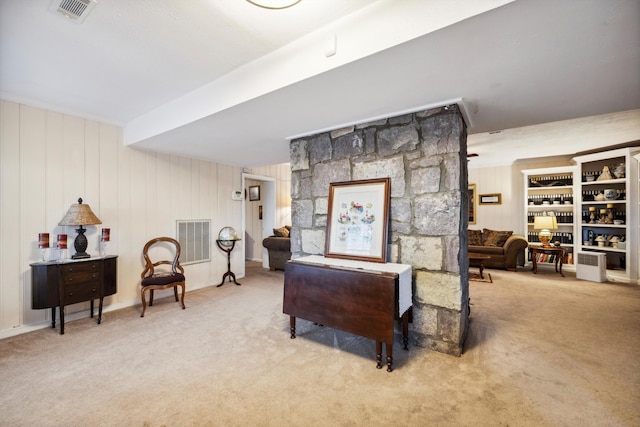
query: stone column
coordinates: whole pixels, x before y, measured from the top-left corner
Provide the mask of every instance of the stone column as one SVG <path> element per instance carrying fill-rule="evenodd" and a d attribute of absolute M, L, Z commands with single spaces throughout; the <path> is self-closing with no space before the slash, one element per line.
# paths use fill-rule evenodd
<path fill-rule="evenodd" d="M 457 106 L 451 105 L 362 124 L 294 140 L 290 144 L 292 179 L 291 186 L 292 208 L 292 223 L 291 244 L 292 258 L 324 252 L 329 185 L 333 182 L 391 177 L 391 199 L 388 261 L 413 265 L 413 321 L 410 334 L 413 344 L 449 354 L 461 355 L 468 328 L 468 266 L 466 260 L 468 208 L 467 203 L 466 126 Z"/>

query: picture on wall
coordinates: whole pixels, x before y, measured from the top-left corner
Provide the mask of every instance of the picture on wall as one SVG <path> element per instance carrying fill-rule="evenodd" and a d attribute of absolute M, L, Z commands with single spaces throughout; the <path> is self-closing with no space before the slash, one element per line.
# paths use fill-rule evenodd
<path fill-rule="evenodd" d="M 250 186 L 249 189 L 249 201 L 259 201 L 260 199 L 260 186 Z"/>
<path fill-rule="evenodd" d="M 493 194 L 483 194 L 479 196 L 481 206 L 482 205 L 488 205 L 492 204 L 499 205 L 501 204 L 501 193 L 497 193 Z"/>
<path fill-rule="evenodd" d="M 342 258 L 384 263 L 386 261 L 390 197 L 390 178 L 331 183 L 328 201 L 329 206 L 325 247 L 325 257 Z"/>
<path fill-rule="evenodd" d="M 476 184 L 468 184 L 468 207 L 469 213 L 468 224 L 476 224 Z"/>

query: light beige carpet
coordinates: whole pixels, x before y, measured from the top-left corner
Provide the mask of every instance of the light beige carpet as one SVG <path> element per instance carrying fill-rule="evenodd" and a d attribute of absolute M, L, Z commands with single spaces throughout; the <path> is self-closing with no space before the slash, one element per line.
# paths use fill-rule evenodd
<path fill-rule="evenodd" d="M 239 287 L 229 283 L 187 293 L 185 311 L 169 298 L 161 299 L 140 319 L 138 306 L 104 314 L 101 326 L 89 318 L 67 323 L 65 336 L 49 328 L 0 341 L 0 426 L 392 426 L 404 425 L 571 426 L 637 426 L 640 415 L 640 290 L 638 286 L 578 281 L 546 271 L 534 276 L 530 271 L 506 272 L 492 269 L 493 284 L 471 282 L 471 328 L 464 356 L 458 358 L 411 346 L 408 353 L 395 346 L 395 371 L 376 370 L 374 342 L 300 320 L 297 339 L 290 340 L 288 317 L 282 314 L 283 272 L 269 272 L 253 265 Z"/>

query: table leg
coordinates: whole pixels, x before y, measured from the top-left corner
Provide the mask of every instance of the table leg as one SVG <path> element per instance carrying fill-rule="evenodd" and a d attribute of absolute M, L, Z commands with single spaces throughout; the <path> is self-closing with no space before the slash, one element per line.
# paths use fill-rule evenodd
<path fill-rule="evenodd" d="M 481 279 L 484 279 L 483 273 L 484 267 L 484 260 L 481 259 L 479 262 L 479 266 L 480 274 Z"/>
<path fill-rule="evenodd" d="M 562 278 L 563 276 L 564 278 L 564 274 L 562 273 L 563 259 L 563 254 L 561 251 L 561 254 L 559 256 L 559 272 Z"/>
<path fill-rule="evenodd" d="M 376 368 L 381 370 L 382 366 L 382 342 L 380 341 L 376 341 L 376 363 L 377 361 Z"/>
<path fill-rule="evenodd" d="M 55 328 L 56 320 L 56 307 L 52 307 L 51 309 L 52 323 L 52 328 Z"/>
<path fill-rule="evenodd" d="M 408 350 L 408 313 L 409 309 L 402 316 L 402 324 L 403 344 L 403 348 L 404 350 Z"/>
<path fill-rule="evenodd" d="M 537 274 L 537 268 L 536 253 L 535 251 L 531 251 L 531 255 L 533 268 L 533 273 L 536 274 Z"/>
<path fill-rule="evenodd" d="M 294 316 L 290 316 L 290 337 L 291 339 L 295 339 L 296 337 L 296 317 Z"/>

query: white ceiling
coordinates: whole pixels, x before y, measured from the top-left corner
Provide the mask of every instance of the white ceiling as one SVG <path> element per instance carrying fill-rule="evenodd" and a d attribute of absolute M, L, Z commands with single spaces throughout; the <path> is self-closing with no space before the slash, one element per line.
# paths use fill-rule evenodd
<path fill-rule="evenodd" d="M 246 167 L 288 162 L 288 138 L 457 100 L 465 110 L 470 135 L 640 108 L 640 1 L 629 0 L 304 0 L 290 9 L 275 11 L 260 9 L 243 0 L 101 0 L 82 23 L 73 22 L 51 9 L 53 0 L 0 0 L 0 97 L 7 99 L 123 126 L 126 145 Z M 325 57 L 325 48 L 335 36 L 336 55 Z"/>

